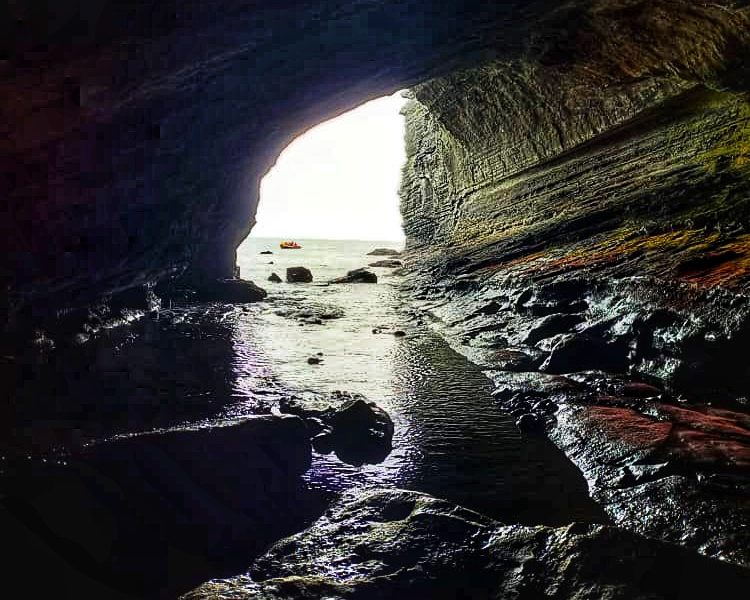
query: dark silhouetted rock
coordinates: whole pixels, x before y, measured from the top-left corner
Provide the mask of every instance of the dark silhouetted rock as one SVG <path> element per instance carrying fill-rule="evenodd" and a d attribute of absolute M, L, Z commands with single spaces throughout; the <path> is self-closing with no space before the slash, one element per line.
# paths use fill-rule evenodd
<path fill-rule="evenodd" d="M 289 267 L 286 271 L 286 278 L 287 282 L 294 283 L 308 283 L 313 281 L 313 276 L 310 270 L 304 267 Z"/>
<path fill-rule="evenodd" d="M 313 365 L 319 364 L 321 363 L 323 359 L 321 357 L 317 356 L 312 356 L 307 358 L 307 363 Z"/>
<path fill-rule="evenodd" d="M 624 372 L 627 368 L 627 347 L 616 343 L 606 342 L 600 338 L 587 335 L 578 335 L 572 334 L 565 337 L 554 346 L 550 355 L 542 365 L 541 370 L 550 373 L 561 374 L 579 371 L 598 369 L 615 372 Z"/>
<path fill-rule="evenodd" d="M 398 256 L 401 254 L 398 250 L 385 248 L 378 248 L 366 254 L 369 256 Z"/>
<path fill-rule="evenodd" d="M 521 415 L 520 415 L 516 421 L 517 428 L 523 433 L 536 435 L 544 433 L 545 428 L 544 423 L 544 419 L 535 413 L 526 413 Z"/>
<path fill-rule="evenodd" d="M 349 271 L 346 276 L 334 279 L 329 282 L 333 284 L 348 283 L 377 283 L 378 279 L 375 274 L 363 268 Z"/>
<path fill-rule="evenodd" d="M 560 528 L 504 525 L 475 512 L 418 492 L 392 489 L 347 492 L 323 516 L 304 531 L 276 543 L 251 566 L 249 573 L 228 579 L 210 581 L 185 596 L 185 600 L 224 598 L 259 598 L 274 600 L 324 597 L 363 600 L 422 598 L 439 600 L 505 598 L 561 598 L 628 600 L 639 597 L 657 600 L 703 600 L 708 597 L 734 597 L 750 584 L 750 572 L 718 560 L 711 560 L 684 549 L 605 525 L 575 524 Z"/>
<path fill-rule="evenodd" d="M 281 283 L 282 279 L 274 272 L 269 276 L 268 281 L 270 281 L 276 283 Z"/>
<path fill-rule="evenodd" d="M 390 260 L 386 259 L 387 260 L 382 260 L 371 263 L 367 266 L 373 267 L 390 268 L 396 268 L 402 266 L 402 262 L 394 259 Z"/>
<path fill-rule="evenodd" d="M 216 573 L 217 565 L 240 570 L 247 557 L 260 554 L 270 543 L 303 527 L 322 512 L 322 505 L 305 491 L 300 477 L 310 466 L 312 453 L 308 428 L 300 418 L 287 415 L 252 417 L 140 434 L 96 443 L 66 458 L 67 466 L 46 465 L 44 473 L 14 473 L 12 493 L 4 490 L 5 499 L 24 510 L 32 510 L 50 537 L 64 541 L 65 555 L 88 556 L 89 567 L 118 589 L 131 591 L 128 597 L 149 598 L 157 588 L 167 597 L 175 597 Z M 14 539 L 4 530 L 6 543 Z"/>
<path fill-rule="evenodd" d="M 239 279 L 223 279 L 205 283 L 196 288 L 196 294 L 194 298 L 197 301 L 207 301 L 233 303 L 238 303 L 255 302 L 261 300 L 266 297 L 267 292 L 250 281 Z"/>
<path fill-rule="evenodd" d="M 333 414 L 329 421 L 332 431 L 334 449 L 338 457 L 345 462 L 356 465 L 381 462 L 390 453 L 394 426 L 392 421 L 387 413 L 373 402 L 367 402 L 360 398 L 347 402 Z"/>
<path fill-rule="evenodd" d="M 569 332 L 568 331 L 585 320 L 583 316 L 575 314 L 553 314 L 543 318 L 536 323 L 523 341 L 523 343 L 532 346 L 541 340 L 557 334 Z"/>
<path fill-rule="evenodd" d="M 273 254 L 273 252 L 269 250 L 265 250 L 260 252 L 261 255 L 268 255 Z"/>

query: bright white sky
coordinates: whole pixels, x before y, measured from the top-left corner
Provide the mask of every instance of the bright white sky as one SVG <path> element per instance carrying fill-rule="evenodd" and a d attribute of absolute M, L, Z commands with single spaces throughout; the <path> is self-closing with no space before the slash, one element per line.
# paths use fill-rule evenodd
<path fill-rule="evenodd" d="M 399 241 L 403 239 L 399 209 L 398 189 L 401 167 L 404 161 L 404 124 L 399 112 L 406 100 L 398 94 L 374 100 L 336 118 L 316 126 L 293 141 L 281 154 L 276 164 L 261 182 L 260 201 L 256 217 L 257 223 L 251 233 L 252 237 L 382 240 Z"/>

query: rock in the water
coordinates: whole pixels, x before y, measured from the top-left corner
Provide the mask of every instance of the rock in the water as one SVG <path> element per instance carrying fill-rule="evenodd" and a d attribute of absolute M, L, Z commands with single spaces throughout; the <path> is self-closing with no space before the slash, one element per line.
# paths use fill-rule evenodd
<path fill-rule="evenodd" d="M 195 300 L 234 303 L 256 302 L 266 297 L 267 292 L 250 281 L 239 279 L 220 279 L 205 283 L 196 289 Z"/>
<path fill-rule="evenodd" d="M 312 365 L 319 364 L 321 363 L 323 359 L 321 357 L 317 356 L 312 356 L 307 358 L 307 363 Z"/>
<path fill-rule="evenodd" d="M 279 276 L 279 275 L 274 272 L 269 276 L 268 281 L 278 283 L 282 282 L 282 280 Z"/>
<path fill-rule="evenodd" d="M 385 248 L 377 248 L 372 251 L 366 254 L 369 256 L 398 256 L 401 254 L 398 250 Z"/>
<path fill-rule="evenodd" d="M 523 413 L 516 421 L 516 427 L 523 433 L 537 435 L 543 433 L 545 428 L 544 423 L 544 419 L 535 413 Z"/>
<path fill-rule="evenodd" d="M 349 271 L 346 276 L 331 280 L 330 283 L 377 283 L 378 279 L 375 274 L 363 268 Z"/>
<path fill-rule="evenodd" d="M 333 447 L 338 457 L 345 462 L 356 465 L 381 462 L 391 452 L 394 429 L 393 422 L 387 413 L 373 402 L 367 402 L 363 399 L 357 398 L 346 403 L 329 419 L 332 427 Z"/>
<path fill-rule="evenodd" d="M 185 596 L 185 600 L 224 598 L 292 599 L 325 597 L 364 600 L 427 598 L 437 600 L 506 598 L 531 599 L 539 598 L 628 600 L 635 598 L 704 600 L 708 597 L 735 597 L 750 584 L 750 572 L 735 566 L 702 557 L 693 552 L 604 525 L 572 525 L 562 528 L 505 526 L 475 512 L 420 493 L 393 489 L 377 489 L 360 492 L 348 492 L 308 529 L 279 542 L 253 564 L 246 575 L 208 582 Z"/>
<path fill-rule="evenodd" d="M 280 400 L 280 410 L 285 413 L 299 416 L 305 419 L 314 419 L 321 422 L 325 428 L 313 439 L 313 445 L 318 452 L 327 453 L 334 450 L 341 460 L 350 464 L 357 465 L 382 462 L 390 452 L 394 430 L 393 422 L 387 413 L 373 402 L 368 402 L 363 396 L 343 391 L 335 391 L 327 395 L 307 393 L 300 397 L 287 397 Z M 317 360 L 320 355 L 308 359 Z"/>
<path fill-rule="evenodd" d="M 268 255 L 273 254 L 273 252 L 269 250 L 265 250 L 260 252 L 261 255 Z"/>
<path fill-rule="evenodd" d="M 406 333 L 404 331 L 400 330 L 396 330 L 393 335 L 396 337 L 402 337 L 406 336 Z"/>
<path fill-rule="evenodd" d="M 304 267 L 291 267 L 286 269 L 286 278 L 287 282 L 294 283 L 308 283 L 313 281 L 313 276 L 310 270 Z"/>
<path fill-rule="evenodd" d="M 402 266 L 402 262 L 398 260 L 392 259 L 386 259 L 371 263 L 367 266 L 373 267 L 390 268 L 396 268 Z"/>

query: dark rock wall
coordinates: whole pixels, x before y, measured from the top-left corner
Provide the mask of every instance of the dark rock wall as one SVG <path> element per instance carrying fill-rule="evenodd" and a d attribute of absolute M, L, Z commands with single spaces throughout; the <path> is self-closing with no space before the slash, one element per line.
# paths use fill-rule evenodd
<path fill-rule="evenodd" d="M 71 304 L 84 304 L 103 294 L 186 271 L 192 279 L 232 277 L 236 247 L 252 227 L 259 181 L 281 151 L 299 133 L 362 102 L 455 68 L 518 50 L 533 23 L 539 24 L 554 2 L 419 2 L 413 1 L 257 2 L 245 0 L 122 3 L 92 0 L 55 7 L 40 1 L 4 5 L 0 17 L 4 30 L 0 68 L 0 156 L 2 223 L 0 234 L 0 272 L 3 307 L 13 315 L 31 305 L 44 309 Z"/>
<path fill-rule="evenodd" d="M 742 81 L 741 70 L 734 70 L 735 43 L 727 43 L 733 21 L 720 24 L 722 11 L 699 16 L 687 10 L 684 17 L 689 29 L 670 28 L 670 41 L 648 37 L 665 25 L 659 2 L 647 10 L 643 5 L 635 12 L 644 24 L 639 36 L 627 29 L 630 58 L 622 49 L 613 62 L 592 51 L 574 63 L 547 64 L 542 60 L 501 61 L 420 84 L 404 110 L 407 122 L 407 162 L 403 171 L 401 198 L 411 262 L 427 274 L 424 286 L 463 277 L 462 289 L 481 301 L 480 289 L 502 290 L 508 296 L 530 293 L 517 307 L 547 293 L 546 308 L 526 311 L 526 321 L 518 314 L 516 330 L 528 332 L 534 319 L 556 313 L 590 311 L 578 320 L 599 327 L 595 336 L 618 341 L 621 353 L 606 365 L 591 361 L 578 367 L 632 367 L 673 384 L 696 366 L 712 376 L 702 388 L 719 386 L 732 376 L 737 390 L 748 383 L 736 360 L 725 360 L 737 350 L 738 333 L 746 330 L 748 307 L 742 298 L 750 282 L 750 108 L 746 92 L 729 86 Z M 633 326 L 636 319 L 662 309 L 673 311 L 671 340 L 659 339 L 659 327 Z M 560 330 L 526 343 L 535 350 L 551 350 L 549 339 Z M 477 307 L 453 297 L 455 312 L 466 316 Z M 595 39 L 602 26 L 596 10 L 586 39 Z M 723 347 L 712 353 L 694 342 L 702 336 Z M 658 44 L 673 43 L 674 61 L 659 63 L 667 51 Z M 576 310 L 553 308 L 554 301 L 584 303 Z M 679 57 L 693 43 L 693 62 Z M 524 344 L 523 336 L 506 333 L 512 344 Z M 696 377 L 683 378 L 688 388 Z M 743 12 L 731 16 L 740 24 Z M 614 33 L 603 46 L 614 44 Z"/>
<path fill-rule="evenodd" d="M 564 4 L 547 0 L 494 2 L 373 0 L 324 2 L 227 0 L 209 4 L 198 0 L 126 3 L 98 0 L 53 5 L 42 0 L 9 3 L 2 7 L 0 54 L 0 194 L 3 218 L 0 239 L 0 308 L 12 318 L 33 306 L 35 314 L 68 305 L 85 305 L 101 295 L 182 273 L 195 280 L 232 277 L 236 247 L 252 226 L 259 181 L 284 146 L 303 130 L 373 97 L 447 73 L 499 59 L 516 62 L 514 68 L 487 67 L 486 75 L 505 85 L 527 127 L 539 121 L 559 130 L 551 140 L 528 148 L 524 134 L 511 139 L 525 156 L 509 153 L 502 161 L 492 160 L 490 139 L 478 134 L 461 140 L 460 131 L 481 123 L 484 116 L 455 102 L 446 103 L 442 122 L 455 133 L 455 145 L 477 143 L 473 154 L 489 153 L 470 176 L 474 182 L 491 181 L 539 157 L 550 157 L 689 84 L 658 82 L 669 76 L 738 90 L 744 86 L 746 17 L 735 8 L 747 3 L 724 0 L 706 6 L 687 1 L 578 0 Z M 548 110 L 533 105 L 561 82 L 567 100 Z M 632 84 L 617 93 L 594 92 L 626 78 Z M 576 82 L 590 93 L 591 108 L 578 101 Z M 428 83 L 420 97 L 436 96 L 442 83 Z M 583 63 L 585 73 L 566 75 Z M 548 65 L 542 75 L 532 64 Z M 467 94 L 466 107 L 476 102 Z M 578 123 L 581 111 L 590 116 Z M 458 147 L 455 162 L 463 161 Z"/>
<path fill-rule="evenodd" d="M 746 415 L 750 377 L 744 358 L 750 332 L 750 110 L 746 65 L 747 9 L 660 2 L 610 3 L 594 3 L 567 39 L 558 39 L 536 55 L 490 63 L 416 85 L 405 109 L 407 162 L 403 170 L 401 196 L 407 242 L 405 264 L 413 270 L 413 295 L 454 347 L 484 368 L 495 384 L 498 409 L 514 416 L 524 433 L 547 434 L 585 474 L 592 496 L 619 526 L 746 565 L 748 502 L 750 434 Z"/>

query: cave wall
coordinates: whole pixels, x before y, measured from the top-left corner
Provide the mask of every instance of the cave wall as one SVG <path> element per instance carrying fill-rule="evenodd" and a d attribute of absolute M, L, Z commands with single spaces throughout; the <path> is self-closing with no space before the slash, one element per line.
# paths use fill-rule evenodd
<path fill-rule="evenodd" d="M 417 292 L 440 305 L 434 312 L 453 327 L 460 349 L 491 369 L 504 362 L 488 360 L 486 348 L 518 351 L 513 369 L 564 372 L 592 369 L 640 373 L 679 393 L 725 398 L 742 396 L 750 382 L 738 357 L 749 325 L 747 297 L 750 284 L 750 107 L 737 49 L 746 35 L 746 12 L 727 13 L 716 6 L 682 14 L 684 30 L 665 19 L 664 4 L 650 3 L 631 8 L 627 15 L 642 26 L 636 33 L 619 11 L 593 11 L 576 48 L 597 47 L 563 63 L 536 59 L 500 60 L 416 85 L 405 108 L 407 161 L 402 173 L 401 200 L 411 264 L 418 267 Z M 620 51 L 605 56 L 600 49 L 618 46 Z M 606 30 L 606 40 L 594 41 Z"/>
<path fill-rule="evenodd" d="M 523 136 L 505 141 L 519 144 L 519 151 L 493 160 L 492 136 L 478 135 L 460 141 L 460 131 L 490 120 L 475 111 L 472 103 L 449 103 L 443 108 L 466 113 L 436 115 L 447 128 L 455 124 L 451 142 L 457 163 L 467 160 L 466 143 L 474 144 L 473 155 L 486 154 L 466 179 L 493 181 L 542 157 L 550 157 L 650 105 L 698 80 L 718 89 L 745 89 L 746 24 L 745 1 L 699 5 L 686 1 L 607 0 L 470 2 L 362 1 L 260 3 L 248 0 L 119 3 L 103 0 L 58 4 L 36 1 L 5 4 L 1 17 L 0 108 L 3 132 L 0 144 L 2 227 L 0 238 L 0 305 L 7 323 L 56 311 L 61 307 L 85 306 L 110 293 L 177 275 L 196 281 L 233 275 L 235 249 L 253 224 L 259 182 L 285 145 L 302 131 L 371 98 L 470 67 L 485 65 L 485 75 L 528 97 L 525 117 L 560 129 L 553 138 L 530 148 Z M 574 105 L 539 115 L 532 98 L 546 98 L 559 81 L 558 70 Z M 609 90 L 627 79 L 627 89 L 591 95 L 592 107 L 577 102 L 578 87 Z M 439 96 L 440 80 L 424 84 L 421 100 Z M 591 116 L 579 123 L 575 110 Z M 451 228 L 449 218 L 438 227 Z"/>

